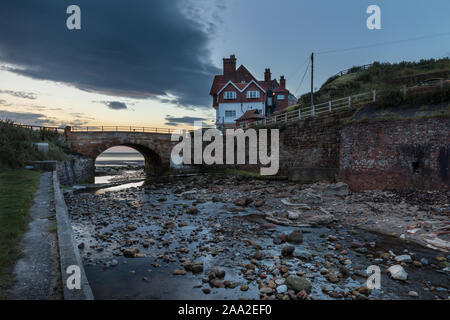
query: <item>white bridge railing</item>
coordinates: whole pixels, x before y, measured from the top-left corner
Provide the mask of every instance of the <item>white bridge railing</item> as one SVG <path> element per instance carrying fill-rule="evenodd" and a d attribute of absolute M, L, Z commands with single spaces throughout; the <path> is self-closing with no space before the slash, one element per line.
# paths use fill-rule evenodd
<path fill-rule="evenodd" d="M 353 108 L 358 105 L 376 101 L 377 91 L 373 90 L 374 91 L 359 94 L 322 103 L 305 107 L 300 107 L 297 109 L 267 117 L 264 119 L 249 123 L 245 123 L 240 126 L 243 128 L 251 127 L 254 126 L 267 125 L 284 122 L 296 121 L 308 117 L 322 115 Z"/>
<path fill-rule="evenodd" d="M 376 102 L 378 98 L 389 92 L 394 92 L 396 91 L 382 90 L 373 90 L 371 91 L 329 101 L 315 105 L 304 107 L 297 105 L 290 107 L 298 107 L 297 109 L 266 117 L 266 118 L 248 123 L 248 122 L 241 123 L 240 127 L 245 128 L 257 126 L 264 126 L 282 122 L 297 121 L 304 118 L 329 114 L 333 112 L 345 111 L 370 102 Z M 405 97 L 411 94 L 415 95 L 420 94 L 424 94 L 450 87 L 450 80 L 446 79 L 437 79 L 436 83 L 429 85 L 407 87 L 407 85 L 403 85 L 399 90 L 403 95 Z"/>

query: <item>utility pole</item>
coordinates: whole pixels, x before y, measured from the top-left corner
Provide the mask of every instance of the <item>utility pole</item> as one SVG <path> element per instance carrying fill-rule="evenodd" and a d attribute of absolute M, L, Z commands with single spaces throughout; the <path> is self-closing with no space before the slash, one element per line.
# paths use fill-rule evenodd
<path fill-rule="evenodd" d="M 311 105 L 314 105 L 314 99 L 313 94 L 314 90 L 313 86 L 314 72 L 314 54 L 312 51 L 311 56 Z"/>

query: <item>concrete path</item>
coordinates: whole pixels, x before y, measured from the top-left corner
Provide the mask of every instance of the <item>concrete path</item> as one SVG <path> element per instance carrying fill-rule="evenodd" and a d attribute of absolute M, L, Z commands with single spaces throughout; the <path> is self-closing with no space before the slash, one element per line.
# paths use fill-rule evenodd
<path fill-rule="evenodd" d="M 55 213 L 53 199 L 53 193 L 52 172 L 46 172 L 41 176 L 40 183 L 40 187 L 35 196 L 34 202 L 30 210 L 30 214 L 32 219 L 22 241 L 22 247 L 24 255 L 17 263 L 14 270 L 16 281 L 15 285 L 8 291 L 8 299 L 43 300 L 62 299 L 62 294 L 60 282 L 60 278 L 59 257 L 58 253 L 56 232 L 50 232 L 49 230 L 55 223 Z"/>

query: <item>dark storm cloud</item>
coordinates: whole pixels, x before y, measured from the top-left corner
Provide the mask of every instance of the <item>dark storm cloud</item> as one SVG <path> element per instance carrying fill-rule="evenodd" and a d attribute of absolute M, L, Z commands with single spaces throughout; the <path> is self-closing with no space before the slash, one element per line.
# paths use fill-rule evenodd
<path fill-rule="evenodd" d="M 79 119 L 72 121 L 60 121 L 53 117 L 49 117 L 41 113 L 29 112 L 18 112 L 4 111 L 0 110 L 0 120 L 10 120 L 19 123 L 28 125 L 47 126 L 64 126 L 65 124 L 75 126 L 80 126 L 88 123 L 84 120 Z"/>
<path fill-rule="evenodd" d="M 103 103 L 109 107 L 111 109 L 116 110 L 120 110 L 127 109 L 127 105 L 125 103 L 117 101 L 104 101 L 106 102 L 101 102 Z"/>
<path fill-rule="evenodd" d="M 206 118 L 196 117 L 187 116 L 181 117 L 175 117 L 168 115 L 166 115 L 165 120 L 166 120 L 165 125 L 174 126 L 176 126 L 180 124 L 193 125 L 195 121 L 204 121 L 208 120 Z"/>
<path fill-rule="evenodd" d="M 205 107 L 209 105 L 209 91 L 212 75 L 219 71 L 209 61 L 208 34 L 200 24 L 182 14 L 182 0 L 135 0 L 131 2 L 98 0 L 65 1 L 43 0 L 0 1 L 0 61 L 17 67 L 2 67 L 13 72 L 34 78 L 51 80 L 65 83 L 84 90 L 125 97 L 142 98 L 164 96 L 169 93 L 178 97 L 178 104 L 185 106 Z M 66 28 L 67 6 L 73 4 L 79 5 L 81 9 L 81 30 L 70 31 Z"/>
<path fill-rule="evenodd" d="M 7 94 L 16 97 L 33 100 L 37 98 L 36 94 L 29 92 L 20 91 L 4 90 L 0 90 L 0 94 Z M 0 56 L 1 54 L 1 48 L 0 50 Z M 1 43 L 1 39 L 0 41 Z"/>

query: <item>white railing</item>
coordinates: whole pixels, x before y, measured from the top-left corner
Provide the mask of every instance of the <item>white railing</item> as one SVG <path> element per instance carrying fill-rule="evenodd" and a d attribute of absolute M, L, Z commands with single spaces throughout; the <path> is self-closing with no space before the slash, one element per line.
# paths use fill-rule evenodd
<path fill-rule="evenodd" d="M 304 118 L 309 117 L 329 114 L 333 112 L 337 112 L 351 109 L 366 103 L 375 102 L 384 94 L 393 91 L 389 90 L 371 90 L 373 91 L 353 95 L 346 97 L 328 101 L 316 105 L 312 105 L 305 107 L 298 105 L 290 106 L 296 110 L 287 111 L 282 113 L 269 116 L 264 119 L 248 123 L 244 123 L 239 127 L 244 128 L 256 126 L 267 125 L 283 122 L 297 121 Z M 406 97 L 411 94 L 415 95 L 428 93 L 446 88 L 450 88 L 450 79 L 440 79 L 433 84 L 418 85 L 409 87 L 406 85 L 400 86 L 399 91 Z"/>
<path fill-rule="evenodd" d="M 254 126 L 267 125 L 284 122 L 296 121 L 307 117 L 323 115 L 334 112 L 347 110 L 355 107 L 361 104 L 376 101 L 377 92 L 374 89 L 373 91 L 333 100 L 303 108 L 299 106 L 298 109 L 293 110 L 267 117 L 264 119 L 240 125 L 243 128 Z"/>

